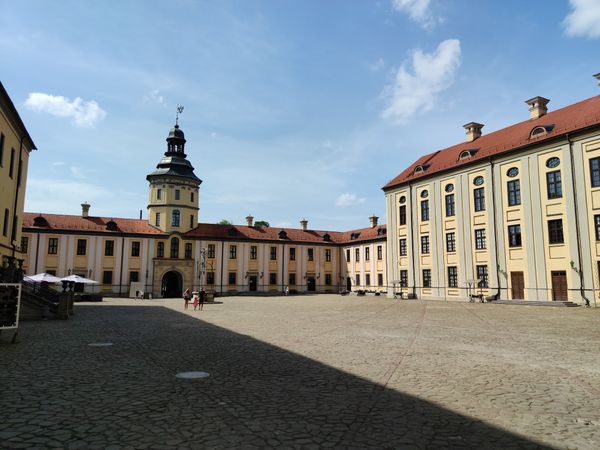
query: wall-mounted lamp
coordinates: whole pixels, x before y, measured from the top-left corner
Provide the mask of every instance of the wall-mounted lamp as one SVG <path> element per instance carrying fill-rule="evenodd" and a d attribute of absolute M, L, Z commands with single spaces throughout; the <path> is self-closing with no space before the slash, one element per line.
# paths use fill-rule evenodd
<path fill-rule="evenodd" d="M 247 279 L 249 275 L 249 272 L 246 272 L 245 275 L 245 279 Z"/>
<path fill-rule="evenodd" d="M 88 271 L 88 278 L 91 278 L 92 273 L 92 269 L 90 268 Z"/>
<path fill-rule="evenodd" d="M 67 272 L 69 277 L 71 274 L 71 268 L 68 268 Z"/>
<path fill-rule="evenodd" d="M 262 279 L 264 275 L 264 272 L 261 272 L 260 275 L 260 279 Z"/>

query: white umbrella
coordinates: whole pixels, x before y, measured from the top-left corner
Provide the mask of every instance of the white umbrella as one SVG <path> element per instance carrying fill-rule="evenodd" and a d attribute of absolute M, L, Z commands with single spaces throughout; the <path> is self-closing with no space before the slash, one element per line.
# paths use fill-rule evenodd
<path fill-rule="evenodd" d="M 90 284 L 100 284 L 99 282 L 73 274 L 73 275 L 68 276 L 61 279 L 59 280 L 62 281 L 73 282 L 77 283 Z"/>
<path fill-rule="evenodd" d="M 34 282 L 37 283 L 45 282 L 50 283 L 57 283 L 62 282 L 60 278 L 50 274 L 46 273 L 35 274 L 37 275 L 27 276 L 23 277 L 28 281 Z"/>

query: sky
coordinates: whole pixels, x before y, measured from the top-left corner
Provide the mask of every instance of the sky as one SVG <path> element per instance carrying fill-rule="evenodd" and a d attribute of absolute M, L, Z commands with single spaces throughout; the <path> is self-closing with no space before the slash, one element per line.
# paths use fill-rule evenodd
<path fill-rule="evenodd" d="M 0 77 L 38 148 L 30 157 L 25 209 L 30 212 L 80 214 L 82 201 L 92 204 L 90 214 L 111 217 L 147 217 L 148 184 L 144 176 L 152 172 L 166 149 L 166 138 L 179 104 L 185 106 L 179 122 L 187 137 L 186 152 L 201 180 L 199 221 L 213 223 L 225 219 L 242 225 L 248 213 L 275 226 L 299 227 L 299 219 L 307 218 L 311 229 L 346 230 L 367 227 L 372 213 L 385 222 L 385 198 L 381 187 L 422 155 L 464 141 L 463 124 L 473 121 L 485 124 L 484 134 L 529 118 L 525 100 L 538 95 L 551 99 L 551 110 L 600 94 L 594 74 L 600 72 L 600 0 L 404 0 L 136 1 L 0 0 Z"/>

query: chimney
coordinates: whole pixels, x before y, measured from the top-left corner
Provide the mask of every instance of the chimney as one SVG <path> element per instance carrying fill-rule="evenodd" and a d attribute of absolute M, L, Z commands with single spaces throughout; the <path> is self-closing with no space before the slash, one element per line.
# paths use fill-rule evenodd
<path fill-rule="evenodd" d="M 465 128 L 466 132 L 466 142 L 471 142 L 475 140 L 480 137 L 481 137 L 482 133 L 481 129 L 485 126 L 482 124 L 474 122 L 471 122 L 462 126 Z"/>
<path fill-rule="evenodd" d="M 543 97 L 538 96 L 524 102 L 529 105 L 530 119 L 537 119 L 541 117 L 546 114 L 548 110 L 547 105 L 550 100 Z"/>
<path fill-rule="evenodd" d="M 303 231 L 307 231 L 308 223 L 308 222 L 304 217 L 300 222 L 301 227 Z"/>
<path fill-rule="evenodd" d="M 86 202 L 85 202 L 81 204 L 82 210 L 82 217 L 87 218 L 89 215 L 90 204 L 89 204 Z"/>
<path fill-rule="evenodd" d="M 369 217 L 370 222 L 371 226 L 371 228 L 375 228 L 377 226 L 378 222 L 378 218 L 374 213 L 373 215 Z"/>
<path fill-rule="evenodd" d="M 594 78 L 596 78 L 598 81 L 598 86 L 600 86 L 600 73 L 598 73 L 594 75 L 593 74 Z"/>
<path fill-rule="evenodd" d="M 247 216 L 246 217 L 246 222 L 248 227 L 252 227 L 253 225 L 253 221 L 254 217 L 250 214 Z"/>

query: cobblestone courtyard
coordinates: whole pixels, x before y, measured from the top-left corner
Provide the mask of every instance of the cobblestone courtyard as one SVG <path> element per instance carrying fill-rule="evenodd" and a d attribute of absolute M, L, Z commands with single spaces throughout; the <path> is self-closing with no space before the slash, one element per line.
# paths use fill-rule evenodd
<path fill-rule="evenodd" d="M 114 299 L 98 304 L 77 304 L 73 320 L 24 323 L 16 346 L 4 335 L 0 347 L 0 448 L 117 448 L 318 448 L 322 447 L 389 448 L 600 448 L 600 310 L 577 308 L 548 308 L 441 302 L 410 301 L 321 295 L 309 297 L 271 298 L 227 298 L 220 304 L 208 304 L 203 311 L 185 310 L 179 300 L 138 301 Z M 211 377 L 194 381 L 174 378 L 178 371 L 208 371 Z M 113 346 L 91 347 L 88 343 L 111 342 Z"/>

